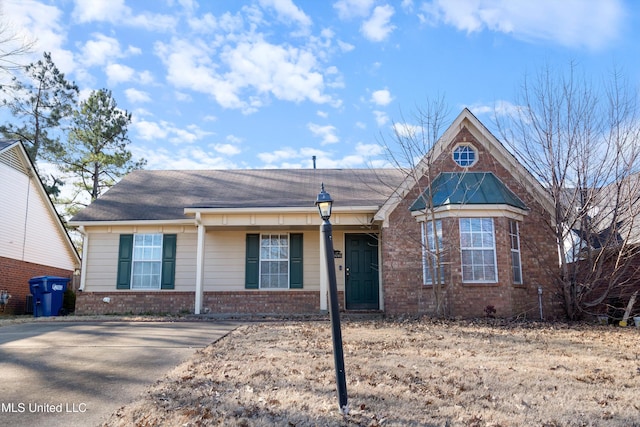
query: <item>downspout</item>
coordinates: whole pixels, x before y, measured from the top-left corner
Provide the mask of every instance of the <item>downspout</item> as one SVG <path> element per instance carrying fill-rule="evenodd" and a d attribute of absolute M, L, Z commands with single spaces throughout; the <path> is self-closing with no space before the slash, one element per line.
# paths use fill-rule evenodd
<path fill-rule="evenodd" d="M 538 300 L 539 306 L 540 320 L 544 320 L 543 314 L 543 310 L 542 299 L 543 290 L 542 286 L 538 286 L 537 290 L 538 292 Z"/>
<path fill-rule="evenodd" d="M 195 220 L 197 228 L 197 249 L 196 258 L 197 256 L 196 265 L 196 283 L 194 307 L 194 314 L 201 314 L 203 301 L 203 287 L 204 265 L 204 252 L 205 228 L 202 223 L 201 214 L 198 212 Z"/>

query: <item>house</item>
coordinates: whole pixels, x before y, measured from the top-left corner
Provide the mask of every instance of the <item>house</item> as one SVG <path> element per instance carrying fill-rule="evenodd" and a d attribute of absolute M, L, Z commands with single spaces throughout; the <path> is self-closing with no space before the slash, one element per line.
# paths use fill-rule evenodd
<path fill-rule="evenodd" d="M 321 248 L 320 219 L 314 203 L 322 182 L 335 201 L 332 215 L 334 255 L 341 309 L 347 310 L 375 310 L 391 315 L 430 315 L 435 311 L 432 246 L 436 239 L 442 252 L 437 258 L 442 295 L 437 302 L 446 316 L 485 316 L 489 307 L 498 316 L 554 317 L 562 313 L 557 294 L 558 256 L 554 238 L 544 223 L 550 218 L 550 204 L 539 184 L 468 109 L 462 111 L 420 164 L 418 180 L 398 169 L 194 170 L 142 170 L 131 173 L 71 220 L 85 238 L 81 282 L 76 311 L 80 313 L 197 313 L 309 314 L 327 310 L 327 281 L 325 251 Z"/>
<path fill-rule="evenodd" d="M 0 224 L 0 293 L 11 295 L 6 304 L 0 306 L 0 312 L 15 314 L 21 314 L 27 311 L 27 297 L 30 293 L 29 279 L 38 276 L 57 276 L 72 279 L 74 273 L 80 266 L 80 258 L 63 224 L 45 190 L 21 142 L 17 141 L 0 140 L 0 206 L 2 206 L 2 220 Z"/>

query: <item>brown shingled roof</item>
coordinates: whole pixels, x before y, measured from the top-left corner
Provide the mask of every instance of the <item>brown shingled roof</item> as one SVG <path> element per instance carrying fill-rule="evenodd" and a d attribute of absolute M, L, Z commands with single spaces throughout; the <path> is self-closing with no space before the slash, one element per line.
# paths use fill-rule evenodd
<path fill-rule="evenodd" d="M 72 218 L 71 222 L 109 221 L 164 220 L 185 219 L 184 208 L 255 208 L 278 207 L 313 207 L 322 182 L 335 201 L 334 206 L 381 206 L 404 179 L 404 174 L 395 169 L 254 169 L 248 170 L 143 170 L 132 172 L 90 205 Z"/>

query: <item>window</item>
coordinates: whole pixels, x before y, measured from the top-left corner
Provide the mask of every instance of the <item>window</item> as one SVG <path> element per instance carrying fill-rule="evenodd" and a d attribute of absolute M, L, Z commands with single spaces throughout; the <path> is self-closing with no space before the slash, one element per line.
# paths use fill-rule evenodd
<path fill-rule="evenodd" d="M 422 259 L 423 265 L 423 282 L 426 286 L 436 283 L 444 284 L 444 266 L 442 262 L 442 250 L 443 246 L 442 237 L 442 223 L 440 219 L 434 221 L 427 221 L 422 223 L 422 239 L 423 255 Z M 439 277 L 433 277 L 435 273 L 439 267 Z"/>
<path fill-rule="evenodd" d="M 474 164 L 476 160 L 476 151 L 472 146 L 468 145 L 459 145 L 454 149 L 453 154 L 453 159 L 459 166 L 464 167 L 468 167 Z"/>
<path fill-rule="evenodd" d="M 176 248 L 177 234 L 121 234 L 120 238 L 116 289 L 138 289 L 143 290 L 154 289 L 174 289 L 176 256 Z"/>
<path fill-rule="evenodd" d="M 490 218 L 461 218 L 459 223 L 460 227 L 460 242 L 462 262 L 462 278 L 463 282 L 489 283 L 497 282 L 497 276 L 493 220 Z"/>
<path fill-rule="evenodd" d="M 287 234 L 261 234 L 260 253 L 260 288 L 289 288 L 289 240 Z"/>
<path fill-rule="evenodd" d="M 133 242 L 132 272 L 131 283 L 131 289 L 159 289 L 160 285 L 162 261 L 162 234 L 135 234 Z"/>
<path fill-rule="evenodd" d="M 519 226 L 517 222 L 513 220 L 509 220 L 509 231 L 511 251 L 512 279 L 514 284 L 523 284 L 522 275 L 521 264 L 519 230 Z"/>
<path fill-rule="evenodd" d="M 284 234 L 276 233 L 267 233 L 263 234 L 246 234 L 245 289 L 303 289 L 303 234 L 299 233 Z"/>

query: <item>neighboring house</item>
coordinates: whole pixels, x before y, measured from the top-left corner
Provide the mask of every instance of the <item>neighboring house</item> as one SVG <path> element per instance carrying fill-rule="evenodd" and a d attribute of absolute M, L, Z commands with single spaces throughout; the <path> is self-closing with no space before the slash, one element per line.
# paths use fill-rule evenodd
<path fill-rule="evenodd" d="M 542 188 L 471 112 L 465 108 L 433 148 L 419 183 L 398 169 L 344 169 L 152 171 L 134 171 L 71 220 L 84 236 L 84 252 L 81 283 L 76 310 L 80 313 L 144 313 L 309 314 L 327 310 L 327 281 L 325 251 L 321 249 L 320 218 L 314 203 L 322 182 L 335 201 L 332 217 L 334 253 L 341 309 L 349 310 L 373 310 L 395 315 L 433 314 L 433 286 L 428 268 L 430 233 L 438 236 L 443 252 L 440 269 L 444 279 L 446 316 L 483 316 L 491 305 L 499 316 L 554 317 L 562 313 L 557 294 L 558 255 L 554 239 L 545 224 L 550 205 Z"/>
<path fill-rule="evenodd" d="M 575 274 L 575 282 L 578 289 L 578 297 L 587 313 L 608 314 L 613 321 L 620 321 L 633 295 L 640 292 L 640 213 L 640 174 L 636 173 L 602 187 L 583 192 L 588 197 L 593 199 L 589 215 L 576 221 L 565 243 L 566 255 L 569 262 L 569 275 Z M 630 308 L 630 315 L 635 316 L 640 315 L 640 299 L 635 297 L 635 305 Z"/>
<path fill-rule="evenodd" d="M 72 279 L 73 274 L 80 266 L 80 259 L 65 229 L 63 224 L 47 194 L 21 142 L 2 140 L 0 144 L 0 205 L 2 211 L 0 225 L 0 291 L 6 291 L 11 295 L 4 309 L 4 313 L 21 314 L 25 312 L 27 296 L 30 294 L 29 279 L 38 276 L 58 276 Z"/>

